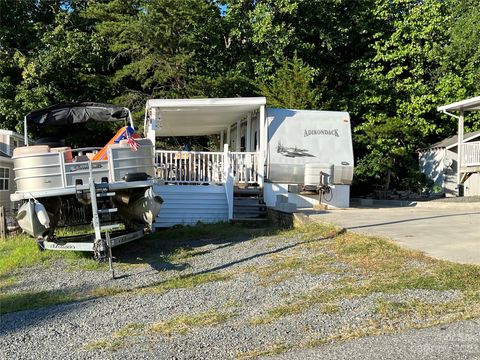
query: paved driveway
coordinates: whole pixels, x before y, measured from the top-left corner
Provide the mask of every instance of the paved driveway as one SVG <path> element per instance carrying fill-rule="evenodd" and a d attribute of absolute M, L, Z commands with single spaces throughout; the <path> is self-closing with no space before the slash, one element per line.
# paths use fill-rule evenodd
<path fill-rule="evenodd" d="M 409 207 L 399 207 L 395 208 L 354 208 L 343 210 L 331 210 L 315 214 L 309 214 L 313 220 L 329 222 L 342 226 L 348 230 L 376 235 L 381 235 L 391 239 L 403 246 L 423 251 L 433 257 L 463 263 L 480 264 L 480 209 L 470 209 L 464 210 L 456 209 Z"/>

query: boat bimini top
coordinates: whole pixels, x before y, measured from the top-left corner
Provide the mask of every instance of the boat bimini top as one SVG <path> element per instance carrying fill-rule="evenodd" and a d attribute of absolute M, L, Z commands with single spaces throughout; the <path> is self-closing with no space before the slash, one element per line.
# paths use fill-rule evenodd
<path fill-rule="evenodd" d="M 124 107 L 113 105 L 89 102 L 82 103 L 61 103 L 43 109 L 35 110 L 27 114 L 24 119 L 24 127 L 25 145 L 28 145 L 27 124 L 33 124 L 43 126 L 59 126 L 90 122 L 108 122 L 124 120 L 129 122 L 130 127 L 134 129 L 132 117 L 129 109 Z"/>

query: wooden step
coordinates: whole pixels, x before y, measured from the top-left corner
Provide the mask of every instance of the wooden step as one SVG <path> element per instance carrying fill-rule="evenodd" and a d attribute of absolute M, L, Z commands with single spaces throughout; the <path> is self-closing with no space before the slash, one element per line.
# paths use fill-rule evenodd
<path fill-rule="evenodd" d="M 244 225 L 248 226 L 249 225 L 253 225 L 256 227 L 262 224 L 266 224 L 265 225 L 269 223 L 269 219 L 267 218 L 247 218 L 235 217 L 229 222 L 236 224 Z"/>
<path fill-rule="evenodd" d="M 260 196 L 261 193 L 263 196 L 263 193 L 261 189 L 252 189 L 246 188 L 248 189 L 238 189 L 234 190 L 234 197 L 254 196 Z"/>

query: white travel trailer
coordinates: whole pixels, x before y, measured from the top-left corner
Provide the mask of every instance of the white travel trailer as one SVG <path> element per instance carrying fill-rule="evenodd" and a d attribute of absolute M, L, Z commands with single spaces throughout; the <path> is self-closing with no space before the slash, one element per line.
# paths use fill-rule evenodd
<path fill-rule="evenodd" d="M 157 179 L 162 182 L 154 188 L 166 200 L 154 224 L 155 227 L 165 227 L 177 224 L 193 224 L 199 221 L 206 222 L 224 221 L 261 215 L 267 207 L 274 207 L 280 210 L 290 211 L 297 207 L 313 207 L 321 202 L 332 207 L 345 208 L 349 206 L 349 194 L 353 173 L 353 152 L 349 114 L 345 112 L 299 110 L 266 108 L 266 99 L 262 97 L 249 98 L 185 99 L 153 99 L 147 101 L 145 117 L 144 136 L 154 142 L 157 137 L 217 135 L 218 147 L 217 151 L 156 150 Z"/>

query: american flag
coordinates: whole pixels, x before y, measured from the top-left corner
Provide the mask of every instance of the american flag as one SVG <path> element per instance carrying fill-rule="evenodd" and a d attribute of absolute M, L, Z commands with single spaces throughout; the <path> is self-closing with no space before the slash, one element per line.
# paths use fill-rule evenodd
<path fill-rule="evenodd" d="M 131 136 L 128 136 L 127 138 L 127 142 L 130 147 L 131 147 L 132 151 L 137 151 L 139 147 L 139 145 L 137 141 Z"/>

